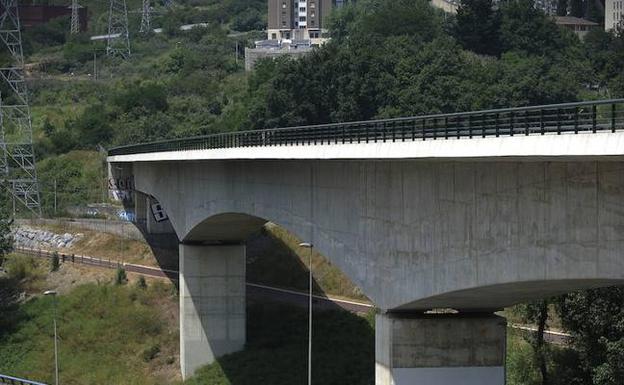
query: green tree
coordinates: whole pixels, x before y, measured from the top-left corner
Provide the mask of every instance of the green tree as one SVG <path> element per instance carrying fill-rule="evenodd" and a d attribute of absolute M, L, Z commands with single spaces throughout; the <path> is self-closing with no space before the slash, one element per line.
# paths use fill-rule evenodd
<path fill-rule="evenodd" d="M 93 148 L 99 144 L 105 144 L 109 142 L 113 134 L 110 124 L 110 118 L 104 104 L 97 103 L 88 106 L 78 118 L 78 119 L 71 123 L 72 128 L 76 130 L 79 135 L 79 141 L 78 145 L 82 148 Z"/>
<path fill-rule="evenodd" d="M 519 306 L 521 314 L 525 322 L 537 325 L 537 329 L 529 340 L 534 351 L 536 364 L 540 372 L 542 381 L 542 385 L 550 384 L 547 365 L 549 352 L 548 346 L 545 342 L 544 337 L 544 332 L 547 326 L 549 305 L 549 301 L 545 300 L 539 300 L 530 303 L 521 305 Z"/>
<path fill-rule="evenodd" d="M 501 48 L 502 52 L 515 51 L 522 51 L 529 54 L 544 56 L 551 56 L 563 50 L 569 42 L 564 36 L 567 31 L 558 27 L 551 18 L 535 7 L 533 0 L 519 0 L 501 3 L 501 15 L 500 38 Z"/>
<path fill-rule="evenodd" d="M 115 278 L 115 284 L 118 285 L 122 285 L 126 283 L 127 281 L 127 276 L 126 272 L 124 268 L 120 266 L 120 267 L 117 268 Z"/>
<path fill-rule="evenodd" d="M 500 26 L 500 13 L 494 10 L 492 0 L 462 0 L 457 10 L 456 21 L 454 32 L 456 39 L 461 43 L 464 48 L 480 54 L 493 55 L 499 56 L 500 52 L 499 34 Z"/>
<path fill-rule="evenodd" d="M 52 255 L 52 257 L 50 261 L 50 270 L 51 272 L 55 272 L 59 270 L 60 266 L 60 262 L 59 255 L 57 251 L 54 251 Z"/>
<path fill-rule="evenodd" d="M 624 287 L 612 287 L 571 293 L 561 297 L 556 304 L 557 313 L 561 320 L 563 327 L 573 335 L 572 344 L 579 354 L 581 374 L 577 376 L 584 383 L 592 383 L 598 385 L 620 385 L 624 374 Z"/>

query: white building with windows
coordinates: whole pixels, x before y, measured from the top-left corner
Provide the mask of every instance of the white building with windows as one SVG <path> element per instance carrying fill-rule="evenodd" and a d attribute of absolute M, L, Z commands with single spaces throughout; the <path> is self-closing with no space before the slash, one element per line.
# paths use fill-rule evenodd
<path fill-rule="evenodd" d="M 344 1 L 320 0 L 268 0 L 268 24 L 267 39 L 281 41 L 285 40 L 292 41 L 300 41 L 309 40 L 312 45 L 321 45 L 326 39 L 326 33 L 325 20 L 334 6 L 341 6 Z"/>
<path fill-rule="evenodd" d="M 618 26 L 623 29 L 624 25 L 624 0 L 605 0 L 605 30 L 608 31 L 616 29 Z"/>

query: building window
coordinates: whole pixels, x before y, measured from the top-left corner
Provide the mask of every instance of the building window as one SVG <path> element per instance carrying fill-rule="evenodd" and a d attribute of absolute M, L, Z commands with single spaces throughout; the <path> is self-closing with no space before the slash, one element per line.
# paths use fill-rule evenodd
<path fill-rule="evenodd" d="M 306 10 L 306 8 L 304 7 L 300 7 L 299 10 L 301 12 L 305 12 Z"/>
<path fill-rule="evenodd" d="M 311 27 L 314 27 L 315 26 L 315 22 L 316 21 L 312 20 L 310 22 Z"/>
<path fill-rule="evenodd" d="M 272 40 L 276 40 L 277 38 L 277 34 L 276 33 L 272 33 L 271 37 L 272 35 Z"/>
<path fill-rule="evenodd" d="M 306 17 L 304 16 L 300 16 L 299 19 L 300 22 L 304 22 L 306 21 Z"/>
<path fill-rule="evenodd" d="M 286 9 L 287 6 L 285 2 L 282 3 L 282 8 L 285 9 Z"/>
<path fill-rule="evenodd" d="M 315 3 L 313 2 L 311 2 L 309 6 L 311 8 L 315 8 Z"/>
<path fill-rule="evenodd" d="M 310 16 L 313 18 L 314 16 L 315 18 L 315 12 L 313 12 L 315 11 L 311 12 Z"/>

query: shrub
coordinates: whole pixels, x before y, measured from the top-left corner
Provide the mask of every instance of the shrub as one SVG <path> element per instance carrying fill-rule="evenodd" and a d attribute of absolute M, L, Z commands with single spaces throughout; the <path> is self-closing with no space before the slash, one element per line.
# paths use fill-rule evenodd
<path fill-rule="evenodd" d="M 145 362 L 148 362 L 152 360 L 157 357 L 157 356 L 160 352 L 160 345 L 158 344 L 153 344 L 143 350 L 142 357 Z"/>
<path fill-rule="evenodd" d="M 52 256 L 52 258 L 50 264 L 50 271 L 53 272 L 58 271 L 60 266 L 59 254 L 55 251 Z"/>
<path fill-rule="evenodd" d="M 34 261 L 30 258 L 11 256 L 6 259 L 5 267 L 9 278 L 17 280 L 21 280 L 26 278 L 30 276 L 34 268 Z"/>
<path fill-rule="evenodd" d="M 140 276 L 136 283 L 136 287 L 140 289 L 146 289 L 147 287 L 147 283 L 144 277 L 142 276 Z"/>
<path fill-rule="evenodd" d="M 124 268 L 122 267 L 118 267 L 117 270 L 115 278 L 115 284 L 117 285 L 121 285 L 126 283 L 127 281 L 127 276 Z"/>

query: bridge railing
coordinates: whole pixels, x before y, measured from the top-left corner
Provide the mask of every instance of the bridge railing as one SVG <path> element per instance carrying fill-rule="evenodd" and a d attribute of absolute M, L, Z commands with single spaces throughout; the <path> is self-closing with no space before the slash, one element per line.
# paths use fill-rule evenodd
<path fill-rule="evenodd" d="M 40 382 L 32 381 L 20 378 L 4 375 L 0 374 L 0 385 L 47 385 L 45 384 Z"/>
<path fill-rule="evenodd" d="M 624 129 L 624 98 L 606 100 L 500 109 L 376 120 L 258 130 L 233 132 L 186 138 L 160 141 L 117 147 L 109 150 L 110 156 L 154 152 L 200 150 L 227 148 L 296 145 L 316 145 L 387 142 L 509 136 L 522 135 L 538 135 L 588 132 L 592 133 L 608 131 L 613 132 Z"/>

